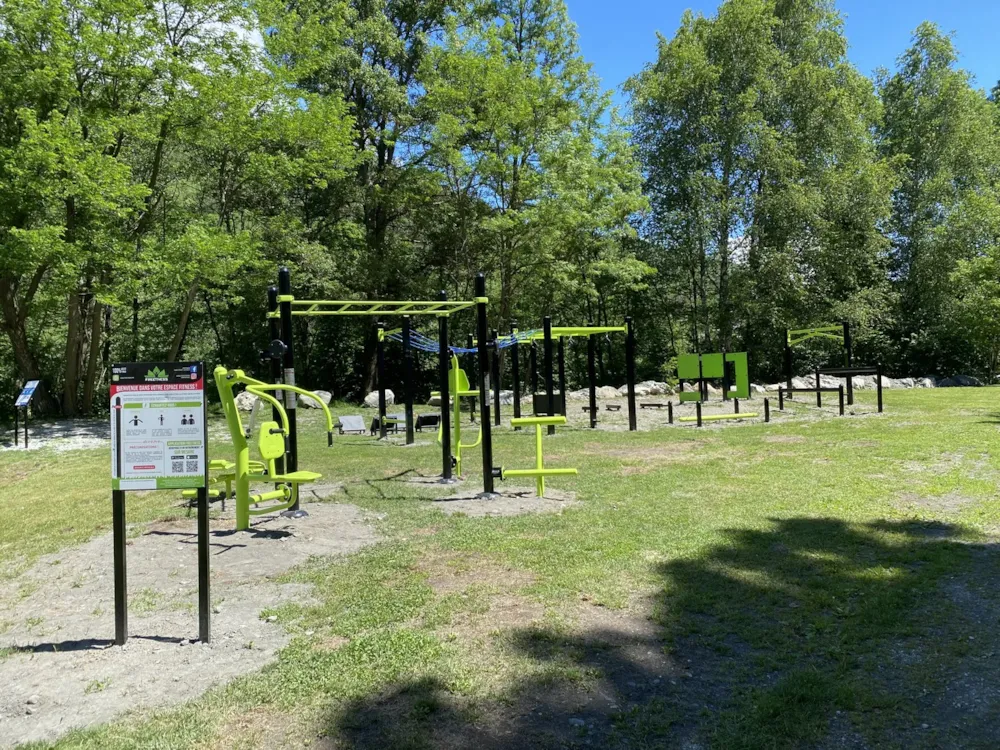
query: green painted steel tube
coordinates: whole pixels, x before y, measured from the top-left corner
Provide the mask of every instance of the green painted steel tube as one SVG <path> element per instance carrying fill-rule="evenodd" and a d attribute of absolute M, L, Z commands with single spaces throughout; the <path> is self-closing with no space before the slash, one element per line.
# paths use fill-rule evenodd
<path fill-rule="evenodd" d="M 511 419 L 512 426 L 554 425 L 566 424 L 567 419 L 565 416 L 559 415 L 553 416 L 525 417 Z"/>
<path fill-rule="evenodd" d="M 579 473 L 577 468 L 542 468 L 540 469 L 504 469 L 504 475 L 508 477 L 518 476 L 523 477 L 538 477 L 562 475 L 576 475 Z"/>

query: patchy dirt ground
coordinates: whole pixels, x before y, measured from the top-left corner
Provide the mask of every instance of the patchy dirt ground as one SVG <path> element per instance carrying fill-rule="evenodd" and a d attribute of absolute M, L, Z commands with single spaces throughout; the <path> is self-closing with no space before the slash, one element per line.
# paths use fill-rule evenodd
<path fill-rule="evenodd" d="M 359 508 L 347 504 L 307 503 L 308 518 L 296 519 L 262 515 L 248 532 L 234 532 L 231 517 L 212 522 L 212 643 L 197 644 L 197 545 L 195 517 L 133 529 L 127 552 L 130 601 L 129 623 L 130 641 L 123 647 L 113 646 L 114 625 L 112 536 L 102 535 L 82 545 L 41 558 L 35 566 L 5 587 L 0 603 L 0 648 L 13 652 L 0 660 L 0 748 L 28 741 L 52 739 L 73 728 L 106 722 L 121 712 L 140 707 L 161 707 L 188 701 L 208 689 L 266 665 L 291 638 L 279 625 L 261 616 L 262 611 L 288 601 L 309 601 L 310 586 L 279 583 L 274 578 L 313 556 L 347 555 L 378 540 Z"/>
<path fill-rule="evenodd" d="M 110 439 L 110 422 L 106 419 L 75 419 L 54 421 L 30 421 L 29 426 L 28 450 L 50 449 L 60 452 L 100 448 L 107 449 Z M 0 437 L 0 451 L 9 450 L 25 450 L 23 431 L 19 432 L 19 440 L 15 445 L 13 432 L 5 431 Z M 212 439 L 224 438 L 229 434 L 224 423 L 214 421 L 210 423 L 209 434 Z"/>
<path fill-rule="evenodd" d="M 460 513 L 474 517 L 501 516 L 513 516 L 531 513 L 560 513 L 565 509 L 578 504 L 575 493 L 547 488 L 545 498 L 536 497 L 534 488 L 498 485 L 495 497 L 481 497 L 481 490 L 454 492 L 427 500 L 426 506 L 450 514 Z"/>

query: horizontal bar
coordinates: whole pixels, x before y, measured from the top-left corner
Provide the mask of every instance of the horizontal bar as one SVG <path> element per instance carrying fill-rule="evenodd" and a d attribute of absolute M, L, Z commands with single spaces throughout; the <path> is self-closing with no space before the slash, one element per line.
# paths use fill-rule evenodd
<path fill-rule="evenodd" d="M 820 369 L 819 372 L 821 375 L 825 374 L 835 376 L 860 375 L 874 375 L 878 374 L 878 369 L 873 367 L 860 367 L 856 368 L 830 368 Z"/>
<path fill-rule="evenodd" d="M 803 388 L 791 388 L 791 389 L 782 387 L 778 390 L 788 393 L 804 392 L 813 393 L 819 392 L 824 393 L 838 393 L 841 388 L 830 388 L 826 387 L 820 388 L 807 387 Z"/>
<path fill-rule="evenodd" d="M 476 301 L 416 300 L 406 301 L 384 300 L 302 300 L 286 297 L 281 301 L 290 302 L 293 316 L 324 316 L 413 315 L 425 315 L 446 316 L 459 311 L 471 308 L 476 305 Z M 280 318 L 280 309 L 267 313 L 267 318 Z"/>
<path fill-rule="evenodd" d="M 627 332 L 627 328 L 623 326 L 584 326 L 580 327 L 551 327 L 551 334 L 553 338 L 596 335 L 604 333 L 622 333 Z M 544 340 L 544 331 L 538 331 L 528 338 L 531 340 Z"/>
<path fill-rule="evenodd" d="M 557 415 L 555 416 L 547 416 L 527 417 L 511 418 L 511 426 L 533 426 L 556 425 L 565 424 L 567 420 L 565 416 Z"/>
<path fill-rule="evenodd" d="M 578 475 L 578 469 L 574 468 L 545 468 L 541 469 L 516 469 L 510 470 L 504 469 L 502 474 L 506 477 L 528 477 Z"/>
<path fill-rule="evenodd" d="M 751 412 L 745 412 L 747 413 L 729 414 L 703 415 L 701 421 L 736 420 L 757 417 L 759 413 Z M 698 416 L 684 416 L 677 419 L 681 422 L 694 422 L 698 421 Z"/>

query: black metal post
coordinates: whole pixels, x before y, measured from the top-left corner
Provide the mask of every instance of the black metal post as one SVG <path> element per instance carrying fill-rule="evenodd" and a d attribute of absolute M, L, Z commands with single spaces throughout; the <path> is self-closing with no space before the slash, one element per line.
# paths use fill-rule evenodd
<path fill-rule="evenodd" d="M 668 411 L 668 424 L 674 424 L 673 411 L 672 402 L 668 401 L 667 405 Z"/>
<path fill-rule="evenodd" d="M 815 372 L 815 383 L 816 393 L 817 407 L 822 407 L 822 399 L 821 384 L 819 368 L 817 368 Z"/>
<path fill-rule="evenodd" d="M 531 391 L 534 404 L 534 395 L 539 392 L 539 383 L 537 342 L 532 340 L 531 345 L 529 360 L 531 383 Z M 534 405 L 531 412 L 536 415 L 534 409 Z"/>
<path fill-rule="evenodd" d="M 723 401 L 727 400 L 730 397 L 729 392 L 729 383 L 728 370 L 726 356 L 726 352 L 722 351 L 722 358 L 723 370 L 722 381 Z"/>
<path fill-rule="evenodd" d="M 377 322 L 377 342 L 376 346 L 378 402 L 379 439 L 385 439 L 387 435 L 386 415 L 387 409 L 385 363 L 385 349 L 384 344 L 385 322 Z"/>
<path fill-rule="evenodd" d="M 789 391 L 792 387 L 792 350 L 789 344 L 788 346 L 787 341 L 784 350 L 784 364 L 786 379 L 786 387 Z"/>
<path fill-rule="evenodd" d="M 282 375 L 283 363 L 277 357 L 271 356 L 269 360 L 270 376 L 273 383 L 277 384 L 282 382 Z M 278 318 L 270 317 L 268 321 L 269 327 L 269 342 L 282 339 L 281 322 Z M 278 310 L 278 287 L 272 285 L 267 289 L 268 311 L 273 312 Z M 283 474 L 285 460 L 283 455 L 275 459 L 275 469 L 277 474 Z M 272 420 L 280 424 L 282 420 L 278 408 L 272 405 Z"/>
<path fill-rule="evenodd" d="M 452 468 L 450 404 L 450 390 L 449 373 L 451 361 L 450 350 L 448 342 L 448 317 L 445 313 L 438 316 L 439 340 L 439 373 L 440 409 L 442 456 L 442 482 L 448 482 L 452 481 Z M 446 291 L 441 291 L 440 296 L 441 300 L 447 300 L 447 295 Z"/>
<path fill-rule="evenodd" d="M 845 390 L 843 385 L 839 385 L 839 415 L 844 417 L 845 413 Z"/>
<path fill-rule="evenodd" d="M 770 413 L 769 398 L 765 397 L 764 400 L 764 419 L 765 423 L 770 423 Z"/>
<path fill-rule="evenodd" d="M 566 384 L 565 361 L 565 340 L 561 335 L 558 339 L 557 353 L 558 360 L 559 391 L 561 395 L 561 408 L 560 412 L 562 416 L 566 416 Z"/>
<path fill-rule="evenodd" d="M 495 345 L 491 350 L 491 364 L 494 417 L 494 426 L 500 426 L 501 422 L 501 409 L 500 390 L 501 386 L 500 363 L 500 353 L 499 346 Z M 498 338 L 498 331 L 494 328 L 491 333 L 492 340 L 496 343 Z"/>
<path fill-rule="evenodd" d="M 209 508 L 208 491 L 206 487 L 198 488 L 198 564 L 199 586 L 199 641 L 208 644 L 211 639 L 211 633 L 210 556 L 209 515 Z"/>
<path fill-rule="evenodd" d="M 545 316 L 543 320 L 544 346 L 544 369 L 546 393 L 546 412 L 548 416 L 553 416 L 556 414 L 554 396 L 553 350 L 552 327 L 550 316 Z M 555 429 L 554 425 L 549 425 L 547 431 L 550 435 L 555 433 Z"/>
<path fill-rule="evenodd" d="M 482 455 L 483 465 L 483 482 L 484 494 L 492 494 L 494 490 L 493 459 L 489 393 L 490 386 L 488 324 L 487 319 L 487 305 L 485 275 L 481 273 L 476 275 L 475 288 L 477 315 L 477 326 L 479 377 L 479 388 L 481 404 Z"/>
<path fill-rule="evenodd" d="M 734 414 L 739 414 L 740 412 L 739 399 L 737 398 L 735 399 L 734 400 Z"/>
<path fill-rule="evenodd" d="M 882 375 L 882 369 L 880 363 L 876 367 L 877 397 L 878 412 L 883 413 L 883 398 Z"/>
<path fill-rule="evenodd" d="M 520 377 L 519 348 L 519 343 L 515 340 L 511 348 L 511 360 L 514 396 L 513 403 L 513 412 L 515 418 L 521 418 L 521 395 L 522 391 Z M 511 325 L 511 335 L 514 336 L 517 332 L 517 324 L 514 320 Z M 514 430 L 520 430 L 520 427 L 515 427 Z"/>
<path fill-rule="evenodd" d="M 120 646 L 124 645 L 128 637 L 126 536 L 125 490 L 112 490 L 113 508 L 113 547 L 114 569 L 115 609 L 115 643 Z M 119 444 L 119 455 L 121 449 Z"/>
<path fill-rule="evenodd" d="M 295 374 L 291 302 L 287 299 L 279 303 L 281 322 L 281 336 L 285 345 L 283 379 L 284 385 L 296 385 Z M 286 467 L 288 474 L 298 471 L 296 417 L 297 395 L 290 391 L 285 391 L 285 407 L 289 429 Z M 282 266 L 279 270 L 279 281 L 278 285 L 279 295 L 291 297 L 290 270 Z M 288 512 L 296 514 L 300 512 L 298 495 Z"/>
<path fill-rule="evenodd" d="M 699 400 L 696 404 L 696 411 L 697 427 L 702 427 L 702 404 Z"/>
<path fill-rule="evenodd" d="M 411 445 L 414 441 L 413 394 L 413 357 L 411 343 L 411 316 L 403 316 L 402 323 L 403 369 L 403 393 L 404 401 L 406 444 Z"/>
<path fill-rule="evenodd" d="M 16 449 L 20 441 L 19 419 L 19 415 L 20 409 L 15 407 L 14 413 L 15 423 L 15 433 L 14 448 Z"/>
<path fill-rule="evenodd" d="M 629 431 L 637 431 L 637 420 L 635 386 L 635 335 L 633 322 L 631 317 L 625 317 L 626 329 L 626 359 L 627 393 L 629 420 Z"/>
<path fill-rule="evenodd" d="M 699 354 L 698 392 L 699 394 L 699 401 L 703 402 L 708 400 L 707 383 L 703 374 L 703 365 Z"/>
<path fill-rule="evenodd" d="M 845 354 L 845 366 L 850 369 L 853 365 L 853 349 L 850 326 L 849 322 L 843 321 L 843 331 Z M 846 390 L 847 396 L 847 405 L 854 405 L 853 381 L 853 377 L 848 373 Z"/>
<path fill-rule="evenodd" d="M 778 391 L 779 403 L 779 411 L 784 411 L 784 389 L 779 387 Z"/>
<path fill-rule="evenodd" d="M 596 338 L 592 335 L 588 335 L 588 377 L 589 399 L 589 419 L 591 428 L 596 428 L 597 424 L 596 377 Z M 588 320 L 588 327 L 593 327 L 593 322 Z"/>

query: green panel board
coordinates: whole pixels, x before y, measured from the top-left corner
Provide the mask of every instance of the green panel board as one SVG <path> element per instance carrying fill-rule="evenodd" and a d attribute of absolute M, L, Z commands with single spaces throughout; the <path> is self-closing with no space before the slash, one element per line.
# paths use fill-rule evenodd
<path fill-rule="evenodd" d="M 698 391 L 697 390 L 693 391 L 685 391 L 678 394 L 679 401 L 686 402 L 699 401 L 700 397 Z"/>
<path fill-rule="evenodd" d="M 702 376 L 707 379 L 720 379 L 724 376 L 723 363 L 723 355 L 720 353 L 715 353 L 711 354 L 705 354 L 701 356 Z"/>
<path fill-rule="evenodd" d="M 748 356 L 746 352 L 740 353 L 726 353 L 726 361 L 734 363 L 735 370 L 735 390 L 730 392 L 730 396 L 739 399 L 750 399 L 750 385 L 748 369 Z"/>
<path fill-rule="evenodd" d="M 699 360 L 700 358 L 698 354 L 685 354 L 677 356 L 677 364 L 678 378 L 682 380 L 695 380 L 699 378 Z"/>

